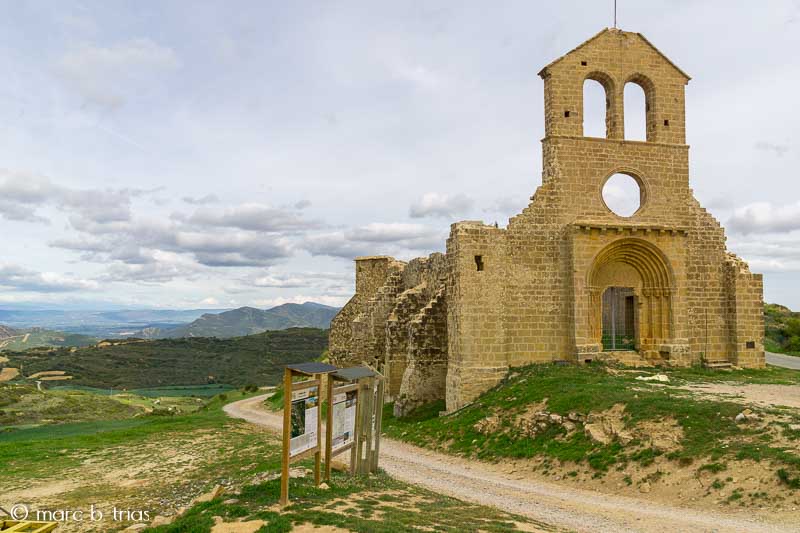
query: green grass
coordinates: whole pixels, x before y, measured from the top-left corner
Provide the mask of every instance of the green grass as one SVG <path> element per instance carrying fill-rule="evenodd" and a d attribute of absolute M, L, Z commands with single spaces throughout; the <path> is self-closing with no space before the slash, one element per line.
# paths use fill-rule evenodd
<path fill-rule="evenodd" d="M 230 419 L 220 410 L 224 402 L 215 397 L 198 413 L 178 416 L 147 416 L 135 419 L 117 420 L 106 420 L 45 426 L 0 433 L 0 462 L 3 466 L 3 474 L 7 477 L 33 478 L 46 476 L 54 471 L 78 466 L 82 459 L 76 452 L 91 452 L 118 445 L 143 442 L 154 436 L 168 440 L 170 435 L 200 429 L 218 428 Z"/>
<path fill-rule="evenodd" d="M 296 525 L 332 526 L 351 531 L 367 533 L 386 533 L 427 530 L 449 532 L 481 531 L 489 533 L 519 531 L 518 523 L 535 524 L 542 530 L 555 530 L 548 525 L 505 513 L 486 507 L 470 504 L 402 483 L 383 474 L 366 477 L 352 477 L 334 472 L 328 490 L 315 487 L 311 479 L 293 479 L 290 486 L 291 505 L 280 511 L 264 510 L 278 503 L 280 490 L 279 480 L 243 487 L 238 495 L 228 496 L 194 506 L 172 524 L 146 530 L 151 533 L 208 532 L 214 523 L 213 516 L 221 517 L 227 521 L 242 520 L 261 520 L 266 522 L 259 532 L 289 532 Z M 352 506 L 346 513 L 338 509 L 344 505 Z M 233 496 L 235 503 L 223 503 Z"/>
<path fill-rule="evenodd" d="M 782 468 L 777 471 L 778 477 L 782 483 L 792 489 L 800 489 L 800 477 L 792 477 L 787 470 Z"/>
<path fill-rule="evenodd" d="M 59 424 L 73 422 L 128 419 L 143 412 L 143 408 L 108 397 L 99 396 L 88 392 L 72 390 L 58 391 L 38 391 L 35 386 L 27 384 L 0 384 L 0 436 L 12 426 L 43 424 Z"/>
<path fill-rule="evenodd" d="M 405 418 L 394 418 L 391 404 L 384 411 L 384 430 L 389 437 L 462 455 L 483 459 L 539 457 L 574 463 L 585 463 L 600 475 L 613 465 L 634 462 L 647 466 L 660 454 L 635 440 L 625 447 L 616 441 L 606 445 L 593 441 L 581 429 L 570 434 L 560 425 L 552 425 L 532 438 L 513 427 L 513 419 L 530 405 L 547 399 L 547 411 L 565 416 L 574 411 L 583 415 L 601 412 L 621 403 L 625 405 L 625 424 L 630 428 L 641 422 L 673 417 L 684 431 L 679 450 L 670 452 L 666 457 L 684 467 L 706 457 L 717 463 L 724 459 L 748 459 L 777 463 L 793 476 L 800 472 L 800 456 L 761 440 L 759 431 L 747 425 L 738 425 L 733 420 L 743 407 L 735 402 L 696 400 L 685 391 L 642 383 L 629 373 L 609 373 L 603 365 L 594 364 L 582 366 L 536 365 L 514 370 L 511 377 L 483 395 L 473 404 L 450 416 L 438 417 L 444 406 L 440 401 L 424 406 Z M 797 383 L 800 372 L 788 373 L 773 370 L 715 373 L 700 369 L 664 370 L 673 382 L 718 380 Z M 477 423 L 493 412 L 501 419 L 500 431 L 485 434 L 474 427 Z"/>

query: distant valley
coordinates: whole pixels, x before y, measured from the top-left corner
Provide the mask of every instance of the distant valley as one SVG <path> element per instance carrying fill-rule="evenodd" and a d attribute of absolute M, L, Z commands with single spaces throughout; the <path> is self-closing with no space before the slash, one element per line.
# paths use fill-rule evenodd
<path fill-rule="evenodd" d="M 326 329 L 337 312 L 336 308 L 310 302 L 302 304 L 286 304 L 264 310 L 248 307 L 230 310 L 222 309 L 81 311 L 47 310 L 0 310 L 0 342 L 5 338 L 16 337 L 0 348 L 17 350 L 38 346 L 82 346 L 94 343 L 100 339 L 113 339 L 133 337 L 146 338 L 213 337 L 226 338 L 294 327 L 312 327 Z M 19 343 L 26 333 L 41 332 L 28 338 L 25 343 Z"/>
<path fill-rule="evenodd" d="M 228 309 L 202 309 L 180 310 L 158 309 L 132 310 L 90 310 L 6 309 L 0 311 L 0 324 L 17 329 L 36 327 L 45 329 L 85 335 L 97 338 L 113 338 L 134 332 L 147 327 L 170 327 L 187 324 L 205 314 L 222 312 Z"/>
<path fill-rule="evenodd" d="M 247 307 L 216 313 L 204 313 L 172 311 L 128 311 L 76 314 L 54 313 L 50 318 L 58 321 L 79 319 L 96 322 L 83 325 L 84 330 L 109 333 L 98 321 L 113 324 L 113 335 L 89 335 L 43 328 L 0 325 L 0 383 L 18 379 L 25 381 L 39 380 L 55 385 L 76 385 L 102 388 L 133 389 L 179 385 L 203 385 L 217 383 L 235 386 L 273 384 L 279 381 L 284 364 L 310 361 L 320 357 L 327 348 L 329 325 L 339 309 L 319 304 L 309 302 L 302 304 L 286 304 L 265 310 Z M 188 323 L 159 323 L 138 328 L 132 327 L 150 318 L 173 319 L 181 317 L 196 317 Z M 39 323 L 47 323 L 48 312 L 38 312 Z"/>
<path fill-rule="evenodd" d="M 5 351 L 0 360 L 8 368 L 22 369 L 21 379 L 39 379 L 56 384 L 78 385 L 107 389 L 134 389 L 180 385 L 202 385 L 216 383 L 238 386 L 250 384 L 271 385 L 279 383 L 285 364 L 313 361 L 326 351 L 328 343 L 328 330 L 309 328 L 292 328 L 227 339 L 201 337 L 193 338 L 146 340 L 137 339 L 100 342 L 95 345 L 79 348 L 39 348 L 22 351 Z"/>

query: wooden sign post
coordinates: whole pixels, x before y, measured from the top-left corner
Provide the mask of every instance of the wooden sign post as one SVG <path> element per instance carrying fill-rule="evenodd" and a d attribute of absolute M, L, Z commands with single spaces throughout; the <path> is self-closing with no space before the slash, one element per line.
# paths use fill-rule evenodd
<path fill-rule="evenodd" d="M 289 468 L 291 463 L 315 455 L 315 484 L 319 487 L 321 480 L 321 457 L 322 453 L 321 424 L 322 376 L 338 370 L 335 366 L 322 363 L 305 363 L 294 365 L 286 365 L 284 373 L 284 404 L 281 489 L 280 505 L 284 506 L 289 504 Z M 294 377 L 310 377 L 311 379 L 295 382 Z"/>

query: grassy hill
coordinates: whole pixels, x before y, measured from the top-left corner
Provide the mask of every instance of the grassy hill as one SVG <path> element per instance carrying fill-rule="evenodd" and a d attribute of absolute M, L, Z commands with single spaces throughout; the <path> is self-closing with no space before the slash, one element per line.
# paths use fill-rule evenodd
<path fill-rule="evenodd" d="M 789 308 L 776 304 L 765 304 L 765 347 L 767 351 L 792 355 L 800 355 L 800 313 L 791 311 Z"/>
<path fill-rule="evenodd" d="M 0 326 L 0 350 L 22 350 L 45 346 L 52 346 L 75 347 L 87 346 L 97 342 L 96 338 L 85 335 L 50 330 L 36 327 L 32 328 L 12 328 L 5 326 Z"/>
<path fill-rule="evenodd" d="M 328 330 L 309 328 L 292 328 L 229 339 L 205 338 L 185 338 L 179 339 L 106 341 L 93 346 L 81 348 L 42 348 L 3 354 L 10 360 L 4 365 L 21 369 L 25 377 L 44 371 L 63 371 L 72 376 L 71 385 L 82 385 L 100 388 L 133 389 L 179 385 L 201 385 L 209 383 L 222 383 L 238 386 L 249 384 L 265 385 L 279 382 L 285 364 L 311 361 L 327 350 Z"/>
<path fill-rule="evenodd" d="M 83 414 L 89 415 L 91 405 L 104 406 L 109 418 L 0 432 L 0 494 L 14 502 L 15 496 L 37 509 L 87 509 L 92 505 L 105 515 L 93 524 L 93 531 L 118 531 L 135 523 L 149 522 L 158 516 L 175 520 L 174 524 L 150 527 L 149 532 L 266 531 L 270 532 L 309 531 L 310 525 L 323 528 L 317 531 L 366 531 L 380 533 L 400 531 L 556 531 L 544 524 L 489 508 L 467 503 L 394 480 L 383 474 L 353 477 L 334 471 L 326 489 L 314 487 L 313 477 L 304 473 L 314 463 L 310 458 L 292 466 L 304 475 L 291 481 L 292 506 L 279 508 L 281 455 L 279 435 L 249 423 L 228 417 L 222 410 L 225 399 L 218 397 L 190 412 L 182 410 L 172 416 L 151 414 L 120 419 L 107 402 L 116 401 L 97 396 L 87 399 Z M 112 508 L 122 506 L 126 509 L 146 509 L 149 518 L 125 516 L 119 519 L 112 518 Z M 194 501 L 197 497 L 208 493 L 218 484 L 227 490 L 212 501 Z M 56 531 L 87 531 L 80 523 L 63 523 Z M 246 398 L 241 391 L 230 392 L 230 400 Z M 354 507 L 343 512 L 343 502 Z M 40 487 L 48 487 L 48 492 L 43 495 Z"/>
<path fill-rule="evenodd" d="M 265 310 L 248 307 L 244 307 L 216 314 L 208 313 L 188 324 L 169 328 L 148 328 L 142 331 L 140 336 L 147 338 L 214 337 L 225 338 L 249 335 L 269 330 L 281 330 L 294 327 L 306 327 L 327 329 L 339 309 L 310 302 L 300 304 L 286 304 Z"/>
<path fill-rule="evenodd" d="M 716 501 L 725 496 L 730 502 L 747 497 L 748 504 L 758 504 L 759 497 L 780 498 L 788 490 L 800 489 L 800 416 L 796 409 L 742 403 L 726 395 L 695 394 L 693 388 L 727 384 L 739 391 L 754 383 L 756 390 L 769 384 L 793 385 L 787 391 L 800 384 L 800 372 L 777 368 L 723 372 L 700 369 L 626 369 L 603 365 L 567 366 L 537 365 L 515 369 L 504 381 L 461 410 L 447 416 L 440 416 L 445 402 L 436 402 L 422 407 L 403 419 L 393 416 L 391 404 L 387 404 L 382 425 L 387 436 L 466 457 L 494 461 L 520 461 L 539 473 L 586 486 L 596 482 L 611 487 L 630 487 L 631 492 L 665 493 L 685 479 L 684 495 Z M 667 383 L 641 380 L 657 373 L 668 379 Z M 740 484 L 721 491 L 737 477 Z"/>

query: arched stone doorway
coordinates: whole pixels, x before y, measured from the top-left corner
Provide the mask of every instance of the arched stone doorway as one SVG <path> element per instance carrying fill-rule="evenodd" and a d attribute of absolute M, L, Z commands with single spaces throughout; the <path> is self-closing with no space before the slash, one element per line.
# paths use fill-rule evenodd
<path fill-rule="evenodd" d="M 587 283 L 589 291 L 589 329 L 591 341 L 605 349 L 632 349 L 649 359 L 659 358 L 660 345 L 670 343 L 674 333 L 672 297 L 674 292 L 674 280 L 672 271 L 664 255 L 655 245 L 641 239 L 621 239 L 607 246 L 596 255 L 588 274 Z M 612 328 L 622 323 L 626 335 L 609 341 L 609 336 L 618 335 Z"/>
<path fill-rule="evenodd" d="M 634 351 L 638 349 L 639 343 L 638 310 L 638 293 L 633 287 L 615 286 L 610 286 L 603 291 L 602 300 L 602 348 L 604 352 L 613 351 Z"/>

